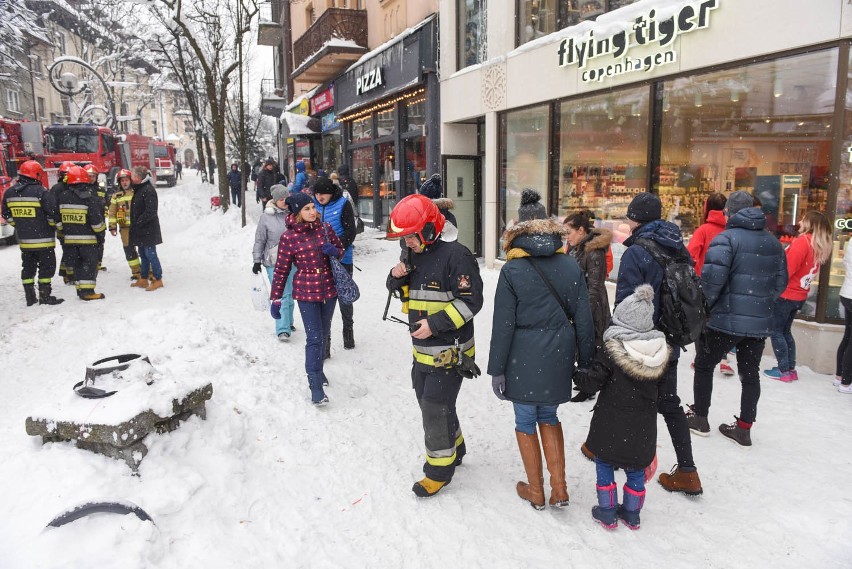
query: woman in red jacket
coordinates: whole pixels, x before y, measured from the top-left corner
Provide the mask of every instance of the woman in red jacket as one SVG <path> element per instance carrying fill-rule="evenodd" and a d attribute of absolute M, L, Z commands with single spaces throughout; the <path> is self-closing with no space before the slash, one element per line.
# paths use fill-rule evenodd
<path fill-rule="evenodd" d="M 271 310 L 273 317 L 280 318 L 280 301 L 291 270 L 295 266 L 296 274 L 293 280 L 293 298 L 297 301 L 307 337 L 305 353 L 305 365 L 313 404 L 319 406 L 329 402 L 323 388 L 329 383 L 323 372 L 324 347 L 330 336 L 330 329 L 337 299 L 337 293 L 328 257 L 340 258 L 345 250 L 331 225 L 321 222 L 312 197 L 302 192 L 290 195 L 285 202 L 290 212 L 286 222 L 288 230 L 280 238 L 270 297 L 272 304 Z"/>
<path fill-rule="evenodd" d="M 693 260 L 696 274 L 700 277 L 706 253 L 712 240 L 726 228 L 726 218 L 723 212 L 727 198 L 721 193 L 714 193 L 706 199 L 702 223 L 696 230 L 687 244 L 687 249 Z M 735 374 L 727 359 L 722 359 L 719 370 L 723 375 L 730 376 Z"/>
<path fill-rule="evenodd" d="M 787 287 L 774 306 L 774 328 L 770 338 L 778 366 L 764 372 L 764 376 L 787 383 L 798 379 L 796 368 L 796 346 L 791 331 L 793 321 L 797 313 L 805 303 L 813 280 L 817 277 L 821 265 L 829 260 L 832 248 L 832 230 L 828 218 L 819 211 L 810 211 L 805 214 L 800 223 L 800 234 L 790 245 L 786 251 L 787 270 L 789 279 Z"/>

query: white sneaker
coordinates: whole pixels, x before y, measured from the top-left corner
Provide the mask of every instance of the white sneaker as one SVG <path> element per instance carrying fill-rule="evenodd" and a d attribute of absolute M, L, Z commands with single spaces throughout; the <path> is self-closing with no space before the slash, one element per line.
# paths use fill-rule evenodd
<path fill-rule="evenodd" d="M 281 332 L 283 333 L 278 334 L 278 340 L 282 342 L 286 342 L 290 339 L 290 334 L 286 332 Z"/>
<path fill-rule="evenodd" d="M 837 386 L 841 385 L 842 379 L 840 376 L 835 376 L 835 377 L 833 381 L 833 386 L 837 387 Z"/>
<path fill-rule="evenodd" d="M 837 387 L 838 392 L 842 393 L 851 394 L 852 394 L 852 384 L 848 385 L 844 385 L 842 384 Z"/>

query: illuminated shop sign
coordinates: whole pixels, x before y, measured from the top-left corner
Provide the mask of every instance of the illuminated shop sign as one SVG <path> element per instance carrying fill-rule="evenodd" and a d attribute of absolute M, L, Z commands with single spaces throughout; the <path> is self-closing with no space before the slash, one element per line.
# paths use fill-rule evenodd
<path fill-rule="evenodd" d="M 377 67 L 358 76 L 356 80 L 356 95 L 360 95 L 370 91 L 380 86 L 384 85 L 384 75 L 381 67 Z"/>
<path fill-rule="evenodd" d="M 670 47 L 677 36 L 693 31 L 708 28 L 710 23 L 710 12 L 718 7 L 720 0 L 697 0 L 685 4 L 674 14 L 663 20 L 658 19 L 657 9 L 653 9 L 637 18 L 631 23 L 625 22 L 625 28 L 605 37 L 596 37 L 594 28 L 581 38 L 570 37 L 561 40 L 557 53 L 559 66 L 563 67 L 576 64 L 581 71 L 581 80 L 586 83 L 599 81 L 633 72 L 649 72 L 657 66 L 671 63 L 677 60 L 677 52 Z M 631 57 L 628 52 L 632 46 L 654 45 L 665 49 L 643 57 Z M 590 65 L 593 59 L 610 55 L 613 61 L 605 65 L 597 66 Z"/>

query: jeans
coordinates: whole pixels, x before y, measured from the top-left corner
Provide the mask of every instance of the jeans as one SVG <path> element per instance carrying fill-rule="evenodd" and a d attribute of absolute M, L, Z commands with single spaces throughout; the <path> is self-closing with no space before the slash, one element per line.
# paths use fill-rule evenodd
<path fill-rule="evenodd" d="M 520 403 L 513 403 L 517 431 L 530 435 L 536 434 L 536 427 L 537 423 L 541 423 L 551 425 L 555 425 L 559 423 L 557 412 L 558 405 L 549 406 L 524 404 Z"/>
<path fill-rule="evenodd" d="M 669 361 L 669 366 L 662 378 L 658 381 L 657 408 L 659 414 L 663 415 L 676 455 L 679 467 L 694 467 L 690 432 L 677 390 L 677 368 L 680 355 L 680 348 L 676 346 L 671 346 L 671 355 Z"/>
<path fill-rule="evenodd" d="M 241 188 L 231 188 L 231 203 L 237 207 L 241 207 Z"/>
<path fill-rule="evenodd" d="M 452 479 L 457 458 L 457 444 L 462 435 L 456 408 L 456 403 L 462 382 L 462 377 L 453 369 L 439 369 L 416 364 L 412 368 L 412 383 L 421 412 L 426 451 L 426 461 L 423 466 L 424 474 L 432 480 L 447 482 Z"/>
<path fill-rule="evenodd" d="M 312 396 L 312 401 L 319 401 L 325 396 L 322 384 L 324 379 L 323 372 L 323 360 L 325 343 L 330 335 L 331 323 L 337 301 L 336 297 L 323 302 L 298 301 L 300 312 L 307 336 L 305 352 L 305 367 Z"/>
<path fill-rule="evenodd" d="M 141 271 L 142 276 L 144 277 L 149 274 L 149 270 L 153 275 L 154 279 L 158 280 L 162 279 L 162 270 L 160 262 L 157 255 L 156 246 L 138 246 L 139 251 Z"/>
<path fill-rule="evenodd" d="M 292 331 L 292 326 L 294 319 L 294 302 L 292 297 L 293 285 L 293 279 L 297 271 L 291 269 L 281 300 L 281 318 L 275 321 L 275 330 L 276 336 L 285 332 L 291 335 Z M 274 267 L 264 267 L 271 285 L 273 279 Z"/>
<path fill-rule="evenodd" d="M 852 384 L 852 299 L 840 297 L 840 301 L 844 309 L 845 317 L 845 326 L 844 335 L 837 351 L 836 370 L 836 375 L 841 376 L 843 385 L 848 385 Z"/>
<path fill-rule="evenodd" d="M 736 354 L 739 375 L 742 387 L 739 419 L 746 423 L 755 422 L 757 404 L 760 397 L 759 366 L 765 343 L 765 338 L 756 338 L 730 335 L 719 331 L 707 329 L 696 348 L 694 383 L 695 413 L 706 418 L 709 411 L 713 385 L 713 372 L 715 367 L 734 345 L 737 349 Z"/>
<path fill-rule="evenodd" d="M 614 468 L 609 464 L 595 457 L 596 472 L 597 474 L 597 486 L 609 486 L 615 482 L 614 475 Z M 637 492 L 642 492 L 645 488 L 644 469 L 639 470 L 625 469 L 627 477 L 626 486 L 631 489 Z"/>
<path fill-rule="evenodd" d="M 353 319 L 353 315 L 354 311 L 353 308 L 353 304 L 346 304 L 340 303 L 340 310 L 344 328 L 352 328 L 354 323 Z M 353 264 L 347 264 L 341 263 L 346 270 L 351 276 L 353 273 Z"/>
<path fill-rule="evenodd" d="M 796 346 L 791 330 L 795 316 L 804 304 L 805 301 L 796 301 L 780 298 L 774 304 L 773 315 L 773 330 L 770 336 L 773 350 L 777 361 L 778 368 L 782 373 L 796 369 Z"/>

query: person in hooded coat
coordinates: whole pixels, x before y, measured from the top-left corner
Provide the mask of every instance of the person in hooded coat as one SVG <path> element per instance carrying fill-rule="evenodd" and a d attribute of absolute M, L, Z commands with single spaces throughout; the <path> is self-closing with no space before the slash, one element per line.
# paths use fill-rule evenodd
<path fill-rule="evenodd" d="M 454 215 L 451 211 L 454 207 L 454 203 L 452 199 L 443 197 L 444 192 L 443 188 L 442 179 L 439 174 L 434 174 L 420 186 L 418 193 L 425 196 L 433 201 L 448 222 L 452 224 L 454 228 L 458 229 L 458 224 Z"/>
<path fill-rule="evenodd" d="M 237 207 L 241 207 L 241 197 L 242 193 L 241 189 L 242 183 L 242 172 L 240 171 L 237 163 L 233 163 L 227 175 L 231 194 L 231 202 Z"/>
<path fill-rule="evenodd" d="M 305 165 L 303 161 L 300 160 L 295 163 L 295 170 L 296 172 L 291 193 L 296 193 L 301 192 L 307 188 L 308 182 Z"/>
<path fill-rule="evenodd" d="M 518 213 L 521 222 L 508 229 L 502 238 L 508 260 L 501 270 L 494 301 L 493 324 L 487 373 L 492 376 L 492 387 L 497 398 L 512 401 L 514 409 L 516 437 L 528 482 L 517 482 L 517 494 L 538 510 L 545 507 L 543 479 L 542 447 L 550 476 L 551 493 L 549 503 L 555 507 L 567 507 L 569 500 L 565 474 L 564 435 L 557 414 L 557 407 L 571 398 L 573 369 L 589 367 L 594 355 L 594 329 L 585 280 L 576 260 L 564 254 L 562 243 L 563 228 L 556 220 L 545 219 L 544 208 L 522 206 Z M 562 304 L 554 297 L 544 278 L 555 290 Z M 569 314 L 562 309 L 564 303 Z"/>
<path fill-rule="evenodd" d="M 256 187 L 256 201 L 261 204 L 265 210 L 267 202 L 272 198 L 271 193 L 272 186 L 276 184 L 278 175 L 276 171 L 276 164 L 274 160 L 270 158 L 265 162 L 263 167 L 258 175 Z"/>
<path fill-rule="evenodd" d="M 586 442 L 587 447 L 595 455 L 598 505 L 592 508 L 592 516 L 607 529 L 614 529 L 621 518 L 630 529 L 638 529 L 645 496 L 645 469 L 652 464 L 656 453 L 657 399 L 657 383 L 667 368 L 671 351 L 662 332 L 654 328 L 653 315 L 654 290 L 650 285 L 642 284 L 617 306 L 612 316 L 612 322 L 603 335 L 604 347 L 596 353 L 595 360 L 587 372 L 579 371 L 574 379 L 584 392 L 594 393 L 600 390 L 600 397 L 595 407 Z M 614 468 L 623 469 L 628 477 L 623 490 L 623 504 L 619 504 L 614 476 Z"/>
<path fill-rule="evenodd" d="M 162 268 L 155 247 L 163 242 L 160 227 L 158 213 L 158 198 L 156 190 L 152 184 L 149 170 L 143 166 L 137 166 L 132 169 L 131 180 L 134 192 L 130 208 L 131 223 L 129 236 L 130 244 L 139 249 L 141 277 L 131 286 L 153 291 L 163 287 L 162 276 Z"/>

